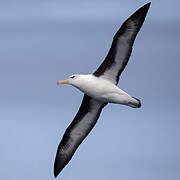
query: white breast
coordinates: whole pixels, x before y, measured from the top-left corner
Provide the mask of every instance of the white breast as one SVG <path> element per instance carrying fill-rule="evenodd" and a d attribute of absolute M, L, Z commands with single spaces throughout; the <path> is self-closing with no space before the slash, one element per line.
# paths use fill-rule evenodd
<path fill-rule="evenodd" d="M 126 100 L 132 97 L 126 93 L 123 91 L 111 82 L 106 79 L 92 75 L 84 75 L 79 78 L 79 81 L 75 86 L 83 92 L 93 98 L 104 102 L 108 102 L 124 104 L 125 101 L 128 101 Z"/>

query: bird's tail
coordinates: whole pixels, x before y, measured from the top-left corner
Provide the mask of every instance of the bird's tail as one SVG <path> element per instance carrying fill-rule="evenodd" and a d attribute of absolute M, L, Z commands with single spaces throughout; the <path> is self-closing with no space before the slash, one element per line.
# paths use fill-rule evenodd
<path fill-rule="evenodd" d="M 141 101 L 138 99 L 134 97 L 132 97 L 133 99 L 134 100 L 130 103 L 128 103 L 128 106 L 135 108 L 140 108 L 141 106 Z"/>

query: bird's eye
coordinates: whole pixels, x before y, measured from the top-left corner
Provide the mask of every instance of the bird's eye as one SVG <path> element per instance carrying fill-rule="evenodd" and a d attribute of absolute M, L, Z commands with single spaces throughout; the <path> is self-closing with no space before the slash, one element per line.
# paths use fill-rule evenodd
<path fill-rule="evenodd" d="M 72 76 L 69 78 L 73 78 L 72 79 L 76 76 Z"/>

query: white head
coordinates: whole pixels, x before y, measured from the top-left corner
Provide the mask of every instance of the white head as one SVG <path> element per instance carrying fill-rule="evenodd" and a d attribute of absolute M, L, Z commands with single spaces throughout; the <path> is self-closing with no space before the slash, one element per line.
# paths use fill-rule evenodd
<path fill-rule="evenodd" d="M 85 79 L 83 77 L 87 76 L 85 75 L 76 74 L 74 75 L 69 76 L 66 80 L 61 80 L 57 81 L 57 85 L 64 84 L 69 84 L 74 86 L 77 87 L 83 83 L 83 79 Z"/>

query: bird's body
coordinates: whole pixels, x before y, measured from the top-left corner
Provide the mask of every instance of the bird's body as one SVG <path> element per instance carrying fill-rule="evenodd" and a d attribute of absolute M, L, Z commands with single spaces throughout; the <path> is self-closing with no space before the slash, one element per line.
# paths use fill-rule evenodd
<path fill-rule="evenodd" d="M 131 96 L 127 93 L 122 90 L 117 86 L 107 79 L 103 77 L 97 77 L 92 74 L 82 75 L 78 75 L 75 75 L 75 79 L 74 77 L 72 82 L 72 80 L 68 83 L 74 86 L 84 93 L 93 98 L 101 102 L 106 103 L 111 103 L 127 105 L 133 107 L 138 107 L 140 106 L 140 102 L 136 99 Z"/>
<path fill-rule="evenodd" d="M 119 81 L 120 76 L 127 64 L 131 54 L 133 45 L 136 37 L 145 19 L 147 13 L 150 6 L 150 2 L 139 9 L 125 21 L 115 35 L 110 49 L 104 61 L 93 74 L 81 75 L 73 75 L 66 79 L 62 81 L 58 81 L 57 84 L 68 84 L 72 85 L 82 91 L 84 95 L 82 103 L 75 117 L 69 126 L 66 130 L 60 143 L 57 152 L 54 167 L 54 176 L 56 177 L 68 163 L 71 159 L 77 149 L 84 139 L 90 132 L 96 123 L 98 119 L 103 108 L 109 103 L 113 103 L 126 105 L 135 108 L 141 107 L 140 100 L 131 96 L 127 93 L 120 89 L 117 85 Z"/>

